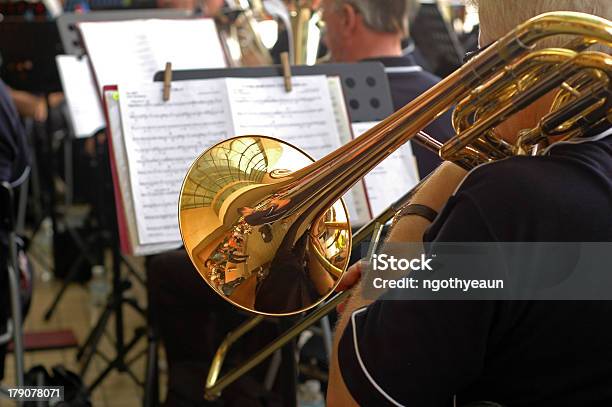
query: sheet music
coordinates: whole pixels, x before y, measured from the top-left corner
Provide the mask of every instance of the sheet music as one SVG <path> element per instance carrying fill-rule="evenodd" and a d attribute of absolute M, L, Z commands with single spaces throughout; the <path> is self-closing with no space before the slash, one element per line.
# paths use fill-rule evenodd
<path fill-rule="evenodd" d="M 80 58 L 72 55 L 57 55 L 56 60 L 64 93 L 70 115 L 70 119 L 74 133 L 76 137 L 87 137 L 92 135 L 97 131 L 105 127 L 105 121 L 100 101 L 90 69 L 88 60 L 86 56 Z"/>
<path fill-rule="evenodd" d="M 192 161 L 207 148 L 220 141 L 236 135 L 261 134 L 279 138 L 300 147 L 318 159 L 341 145 L 325 76 L 293 77 L 293 92 L 285 92 L 283 78 L 232 78 L 173 82 L 170 101 L 162 102 L 162 83 L 119 85 L 123 130 L 139 244 L 148 244 L 180 241 L 177 217 L 178 198 L 183 179 Z"/>
<path fill-rule="evenodd" d="M 419 180 L 418 173 L 410 143 L 408 142 L 401 147 L 369 173 L 365 178 L 366 189 L 373 214 L 376 216 L 382 212 L 416 185 Z M 363 122 L 361 123 L 353 123 L 352 125 L 355 136 L 360 136 L 378 123 L 372 122 Z"/>
<path fill-rule="evenodd" d="M 124 218 L 124 224 L 120 223 L 120 233 L 121 239 L 127 238 L 127 242 L 122 241 L 122 250 L 127 253 L 139 256 L 154 254 L 180 247 L 181 242 L 174 242 L 143 245 L 138 242 L 137 230 L 133 199 L 131 192 L 130 181 L 129 177 L 118 176 L 115 182 L 119 182 L 116 188 L 116 199 L 121 199 L 123 213 L 117 215 Z M 111 138 L 112 150 L 112 164 L 118 174 L 127 174 L 129 170 L 126 152 L 123 148 L 124 144 L 122 124 L 119 104 L 118 92 L 114 91 L 107 91 L 104 96 L 108 112 L 108 133 Z M 124 247 L 124 243 L 128 243 L 128 247 Z"/>
<path fill-rule="evenodd" d="M 184 177 L 191 163 L 207 148 L 222 140 L 233 136 L 230 112 L 223 80 L 173 82 L 170 101 L 162 102 L 162 83 L 134 86 L 120 86 L 120 103 L 123 120 L 125 147 L 128 157 L 130 177 L 140 244 L 180 241 L 177 214 L 179 192 Z"/>
<path fill-rule="evenodd" d="M 335 119 L 342 146 L 352 140 L 352 132 L 350 119 L 347 113 L 348 112 L 345 101 L 340 77 L 329 77 L 328 81 Z M 361 226 L 368 222 L 372 217 L 368 203 L 364 182 L 360 181 L 347 192 L 343 197 L 347 205 L 352 226 Z"/>
<path fill-rule="evenodd" d="M 227 66 L 214 21 L 209 19 L 164 20 L 152 19 L 148 20 L 114 21 L 110 22 L 83 22 L 78 25 L 94 70 L 96 80 L 100 90 L 106 85 L 135 82 L 151 82 L 155 72 L 165 69 L 166 62 L 172 62 L 172 69 L 188 69 L 221 68 Z"/>
<path fill-rule="evenodd" d="M 285 90 L 283 78 L 278 77 L 262 78 L 227 78 L 228 95 L 232 108 L 232 116 L 236 135 L 266 135 L 284 140 L 298 147 L 316 159 L 320 159 L 330 152 L 340 147 L 340 139 L 336 125 L 326 76 L 320 76 L 298 76 L 292 78 L 293 89 L 290 93 Z"/>

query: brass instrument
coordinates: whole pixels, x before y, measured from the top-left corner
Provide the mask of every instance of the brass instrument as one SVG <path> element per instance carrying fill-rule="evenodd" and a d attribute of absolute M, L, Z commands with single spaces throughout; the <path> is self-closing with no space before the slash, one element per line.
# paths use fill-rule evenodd
<path fill-rule="evenodd" d="M 310 23 L 317 14 L 313 4 L 314 0 L 279 0 L 272 5 L 270 4 L 264 5 L 264 0 L 233 0 L 228 2 L 228 8 L 216 18 L 229 60 L 230 66 L 265 66 L 273 64 L 273 58 L 262 40 L 258 25 L 261 21 L 274 20 L 286 28 L 289 41 L 290 64 L 295 65 L 303 65 L 317 58 L 307 46 L 311 38 L 315 34 Z"/>
<path fill-rule="evenodd" d="M 230 9 L 225 13 L 217 17 L 217 21 L 220 29 L 220 33 L 226 48 L 226 53 L 229 57 L 229 64 L 234 67 L 245 66 L 265 66 L 273 64 L 273 60 L 269 50 L 263 43 L 258 27 L 259 22 L 265 20 L 273 18 L 267 14 L 260 0 L 234 0 L 228 2 Z"/>
<path fill-rule="evenodd" d="M 592 45 L 612 46 L 612 22 L 582 13 L 555 12 L 541 15 L 522 24 L 437 85 L 363 135 L 313 164 L 304 153 L 282 141 L 262 136 L 242 136 L 222 142 L 203 153 L 194 163 L 186 176 L 180 196 L 179 223 L 186 250 L 204 280 L 227 301 L 258 315 L 229 335 L 215 357 L 206 384 L 206 397 L 213 400 L 228 385 L 255 366 L 330 311 L 348 295 L 345 291 L 314 311 L 256 355 L 218 381 L 224 357 L 232 342 L 262 321 L 265 316 L 293 315 L 315 308 L 331 295 L 349 261 L 351 245 L 368 237 L 375 224 L 384 224 L 398 208 L 392 207 L 353 237 L 341 196 L 354 184 L 404 143 L 413 139 L 440 153 L 441 157 L 469 169 L 481 164 L 511 156 L 541 154 L 553 135 L 557 141 L 579 138 L 590 130 L 612 122 L 612 102 L 611 98 L 612 56 L 587 49 Z M 553 90 L 555 95 L 551 111 L 535 128 L 523 131 L 514 145 L 496 136 L 493 128 Z M 443 145 L 419 131 L 456 104 L 452 121 L 458 135 Z M 545 39 L 556 36 L 573 37 L 564 48 L 537 48 Z"/>
<path fill-rule="evenodd" d="M 284 0 L 288 10 L 291 23 L 290 40 L 290 61 L 292 65 L 303 65 L 308 63 L 308 61 L 316 59 L 316 55 L 310 55 L 308 47 L 309 39 L 313 34 L 310 26 L 311 21 L 315 14 L 313 0 Z"/>

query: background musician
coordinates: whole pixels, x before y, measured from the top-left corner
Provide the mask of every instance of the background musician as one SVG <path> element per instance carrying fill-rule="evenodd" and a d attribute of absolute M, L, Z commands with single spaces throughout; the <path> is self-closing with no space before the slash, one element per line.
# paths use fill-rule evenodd
<path fill-rule="evenodd" d="M 361 288 L 358 284 L 339 322 L 328 390 L 328 406 L 372 405 L 451 406 L 455 397 L 458 406 L 481 400 L 491 400 L 507 406 L 600 406 L 612 403 L 612 329 L 608 322 L 612 316 L 612 303 L 605 301 L 378 301 L 370 303 L 361 296 Z M 417 193 L 411 203 L 424 205 L 439 213 L 432 225 L 427 214 L 401 216 L 388 241 L 396 242 L 612 242 L 612 129 L 608 122 L 577 143 L 568 142 L 554 145 L 547 155 L 539 157 L 514 157 L 476 168 L 468 175 L 453 164 L 445 163 Z M 527 19 L 547 11 L 572 10 L 612 18 L 612 3 L 606 0 L 563 1 L 517 0 L 510 2 L 480 0 L 478 4 L 481 24 L 480 46 L 487 46 Z M 550 108 L 552 98 L 548 95 L 496 128 L 497 133 L 509 142 L 515 140 L 520 130 L 534 127 Z M 356 265 L 345 279 L 343 288 L 353 286 L 360 276 L 360 267 Z M 519 279 L 542 277 L 519 275 Z"/>
<path fill-rule="evenodd" d="M 4 83 L 0 80 L 0 182 L 13 182 L 22 176 L 29 162 L 29 154 L 24 133 L 19 116 L 11 98 L 9 90 Z M 0 332 L 6 332 L 6 324 L 9 314 L 8 275 L 4 267 L 0 265 Z M 0 229 L 0 264 L 5 265 L 8 247 L 8 237 L 5 230 Z M 6 350 L 6 345 L 0 345 L 0 380 L 4 375 L 4 361 Z"/>
<path fill-rule="evenodd" d="M 325 40 L 333 62 L 379 61 L 386 67 L 395 110 L 401 108 L 438 82 L 439 78 L 428 72 L 418 65 L 412 53 L 403 53 L 402 40 L 407 38 L 409 20 L 418 4 L 415 0 L 387 0 L 383 2 L 372 0 L 322 0 L 323 16 L 326 29 Z M 417 161 L 420 176 L 425 177 L 441 163 L 437 155 L 413 142 L 412 148 Z M 448 140 L 454 133 L 451 124 L 450 113 L 446 113 L 426 128 L 425 132 L 442 141 Z"/>

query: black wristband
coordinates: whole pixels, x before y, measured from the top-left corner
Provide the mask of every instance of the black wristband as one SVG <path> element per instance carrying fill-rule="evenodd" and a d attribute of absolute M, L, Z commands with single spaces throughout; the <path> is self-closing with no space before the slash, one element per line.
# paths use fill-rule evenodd
<path fill-rule="evenodd" d="M 394 218 L 394 224 L 402 217 L 409 215 L 416 215 L 426 219 L 432 223 L 434 222 L 438 215 L 438 213 L 433 209 L 427 206 L 419 204 L 409 204 L 409 205 L 402 207 L 397 213 Z"/>

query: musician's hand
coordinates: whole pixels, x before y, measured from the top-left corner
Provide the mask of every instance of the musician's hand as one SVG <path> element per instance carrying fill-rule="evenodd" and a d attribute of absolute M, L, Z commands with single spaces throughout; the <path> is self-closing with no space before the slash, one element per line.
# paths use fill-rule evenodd
<path fill-rule="evenodd" d="M 339 292 L 349 290 L 355 287 L 359 282 L 361 280 L 363 264 L 363 260 L 360 260 L 349 268 L 342 278 L 335 290 Z M 337 306 L 337 312 L 340 313 L 344 312 L 348 298 L 345 301 Z"/>

